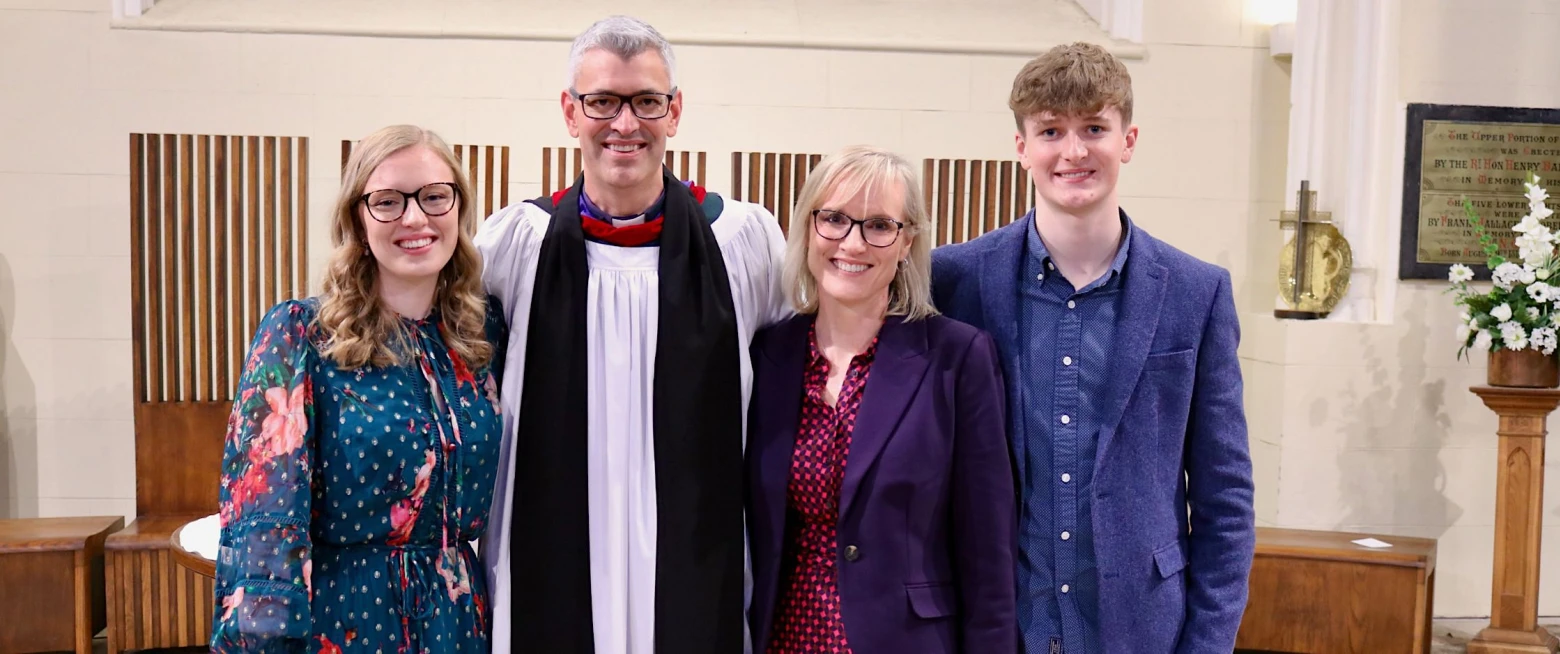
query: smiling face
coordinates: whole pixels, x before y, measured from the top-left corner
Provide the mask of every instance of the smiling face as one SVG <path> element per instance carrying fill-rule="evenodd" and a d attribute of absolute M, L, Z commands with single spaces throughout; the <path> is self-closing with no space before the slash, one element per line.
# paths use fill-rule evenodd
<path fill-rule="evenodd" d="M 820 308 L 831 303 L 847 306 L 859 306 L 881 303 L 886 311 L 890 287 L 898 271 L 899 262 L 908 255 L 914 237 L 906 230 L 901 230 L 889 245 L 881 247 L 868 243 L 862 230 L 882 231 L 893 228 L 878 221 L 876 230 L 869 225 L 876 219 L 887 219 L 908 225 L 903 206 L 904 190 L 897 182 L 856 189 L 849 183 L 838 183 L 819 206 L 819 218 L 809 217 L 811 231 L 807 261 L 808 268 L 817 283 Z M 819 219 L 836 223 L 843 221 L 850 229 L 841 240 L 826 239 L 820 232 L 831 233 L 828 222 L 821 224 Z M 888 242 L 887 234 L 879 233 L 871 237 L 874 242 Z M 855 225 L 849 223 L 850 219 L 868 221 L 869 224 Z"/>
<path fill-rule="evenodd" d="M 1020 163 L 1028 170 L 1036 187 L 1037 203 L 1054 211 L 1077 215 L 1100 209 L 1108 209 L 1114 216 L 1117 183 L 1121 166 L 1131 160 L 1137 137 L 1137 126 L 1123 125 L 1121 112 L 1112 106 L 1088 116 L 1058 116 L 1051 112 L 1042 112 L 1023 120 L 1023 131 L 1015 136 Z"/>
<path fill-rule="evenodd" d="M 395 152 L 378 165 L 367 179 L 363 193 L 372 195 L 375 191 L 392 190 L 415 194 L 421 192 L 422 203 L 396 194 L 404 204 L 404 211 L 398 221 L 384 222 L 374 216 L 387 219 L 396 213 L 395 207 L 378 198 L 358 203 L 358 213 L 369 247 L 378 266 L 378 274 L 383 287 L 400 288 L 436 285 L 438 276 L 452 256 L 459 238 L 459 219 L 462 199 L 457 195 L 454 172 L 432 149 L 414 145 Z M 422 205 L 437 213 L 442 204 L 449 207 L 440 215 L 428 216 Z"/>
<path fill-rule="evenodd" d="M 579 139 L 582 152 L 582 168 L 587 179 L 619 192 L 631 193 L 653 187 L 659 189 L 661 169 L 668 137 L 675 136 L 682 109 L 681 92 L 673 90 L 667 66 L 655 50 L 646 50 L 626 60 L 609 51 L 597 48 L 582 54 L 572 90 L 580 96 L 602 93 L 641 99 L 636 103 L 622 102 L 616 116 L 610 119 L 592 118 L 587 113 L 601 115 L 600 106 L 586 107 L 593 98 L 578 98 L 567 90 L 562 95 L 562 108 L 570 135 Z M 650 106 L 657 99 L 644 94 L 672 95 L 671 99 L 659 98 L 665 107 Z M 641 118 L 639 114 L 654 116 L 664 111 L 665 115 L 659 118 Z"/>

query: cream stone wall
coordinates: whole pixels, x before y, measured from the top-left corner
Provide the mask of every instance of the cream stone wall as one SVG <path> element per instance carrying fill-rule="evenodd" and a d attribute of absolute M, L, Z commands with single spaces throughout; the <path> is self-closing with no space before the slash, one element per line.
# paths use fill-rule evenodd
<path fill-rule="evenodd" d="M 1259 486 L 1259 517 L 1266 523 L 1287 527 L 1333 529 L 1435 538 L 1439 544 L 1435 615 L 1451 617 L 1488 616 L 1492 570 L 1496 456 L 1494 415 L 1467 389 L 1484 381 L 1484 360 L 1457 361 L 1453 330 L 1457 319 L 1442 281 L 1413 281 L 1394 284 L 1388 296 L 1375 298 L 1383 310 L 1376 323 L 1280 323 L 1270 318 L 1269 303 L 1242 317 L 1247 337 L 1243 351 Z M 1560 31 L 1560 4 L 1549 2 L 1481 2 L 1477 0 L 1406 0 L 1402 3 L 1399 101 L 1537 107 L 1560 107 L 1560 82 L 1548 51 Z M 1556 491 L 1556 463 L 1546 465 L 1552 480 L 1546 493 L 1540 615 L 1560 614 L 1560 497 Z M 1397 216 L 1373 217 L 1384 274 L 1395 276 L 1399 225 Z M 1272 251 L 1252 250 L 1254 285 L 1273 274 Z M 1269 229 L 1257 223 L 1271 215 L 1253 217 L 1252 229 Z"/>

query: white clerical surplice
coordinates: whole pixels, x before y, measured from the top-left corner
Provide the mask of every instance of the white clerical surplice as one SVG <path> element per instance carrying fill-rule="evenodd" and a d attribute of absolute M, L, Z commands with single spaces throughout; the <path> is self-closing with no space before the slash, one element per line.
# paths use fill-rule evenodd
<path fill-rule="evenodd" d="M 652 418 L 652 394 L 658 327 L 658 246 L 622 247 L 587 241 L 588 280 L 586 306 L 587 328 L 589 516 L 589 561 L 595 647 L 597 654 L 653 654 L 657 528 L 656 470 Z M 513 524 L 514 438 L 525 371 L 526 344 L 539 251 L 552 215 L 529 202 L 503 209 L 483 222 L 476 240 L 484 260 L 484 287 L 501 301 L 509 325 L 508 354 L 500 392 L 505 428 L 498 480 L 486 537 L 481 547 L 490 582 L 494 654 L 511 652 L 510 542 L 549 525 Z M 742 415 L 746 415 L 753 377 L 748 348 L 755 331 L 790 314 L 780 283 L 780 265 L 784 255 L 785 240 L 774 217 L 759 205 L 725 200 L 722 213 L 710 224 L 726 266 L 737 323 L 740 352 Z"/>

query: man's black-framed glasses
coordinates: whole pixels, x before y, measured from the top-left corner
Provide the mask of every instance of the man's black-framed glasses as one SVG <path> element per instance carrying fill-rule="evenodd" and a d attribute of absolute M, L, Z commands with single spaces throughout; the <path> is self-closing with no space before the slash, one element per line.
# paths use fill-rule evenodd
<path fill-rule="evenodd" d="M 410 193 L 394 189 L 376 190 L 362 195 L 361 199 L 375 220 L 384 223 L 389 223 L 401 220 L 410 201 L 415 199 L 423 213 L 430 217 L 442 216 L 452 210 L 459 196 L 458 186 L 454 183 L 432 183 Z"/>
<path fill-rule="evenodd" d="M 604 120 L 616 119 L 626 104 L 637 118 L 651 120 L 662 118 L 668 115 L 674 95 L 662 93 L 643 93 L 632 95 L 623 95 L 609 92 L 579 93 L 571 89 L 570 94 L 579 101 L 586 116 L 593 119 Z"/>
<path fill-rule="evenodd" d="M 875 217 L 864 219 L 855 219 L 841 212 L 824 209 L 812 211 L 813 223 L 816 233 L 828 240 L 839 241 L 847 238 L 851 230 L 859 226 L 863 238 L 867 244 L 877 247 L 887 247 L 895 243 L 899 234 L 904 229 L 904 223 L 884 217 Z"/>

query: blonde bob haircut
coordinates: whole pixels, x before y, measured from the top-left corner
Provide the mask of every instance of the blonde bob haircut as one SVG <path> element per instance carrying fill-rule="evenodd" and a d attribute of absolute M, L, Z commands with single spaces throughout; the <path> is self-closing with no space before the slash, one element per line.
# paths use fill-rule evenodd
<path fill-rule="evenodd" d="M 451 351 L 473 369 L 487 364 L 493 355 L 493 346 L 487 341 L 485 328 L 486 298 L 481 281 L 481 257 L 473 242 L 477 226 L 476 206 L 471 186 L 447 143 L 434 132 L 410 125 L 393 125 L 369 134 L 354 148 L 346 164 L 332 219 L 331 234 L 333 248 L 324 278 L 324 289 L 316 322 L 327 338 L 320 352 L 342 368 L 398 365 L 409 350 L 408 335 L 398 314 L 384 304 L 379 294 L 379 266 L 368 247 L 360 201 L 371 173 L 390 156 L 408 148 L 423 146 L 449 165 L 453 181 L 458 187 L 458 240 L 452 256 L 440 272 L 432 305 L 440 314 L 443 337 Z"/>
<path fill-rule="evenodd" d="M 784 265 L 783 282 L 794 309 L 801 314 L 815 314 L 818 309 L 818 284 L 807 264 L 814 230 L 812 214 L 829 198 L 841 194 L 851 198 L 861 193 L 899 192 L 903 194 L 903 216 L 889 216 L 906 223 L 899 237 L 912 239 L 907 259 L 902 261 L 890 285 L 888 315 L 903 316 L 905 320 L 918 320 L 938 314 L 931 300 L 930 257 L 931 244 L 928 239 L 932 231 L 923 201 L 918 177 L 910 163 L 896 153 L 871 146 L 850 146 L 822 160 L 810 173 L 798 196 L 789 228 L 787 250 Z"/>

